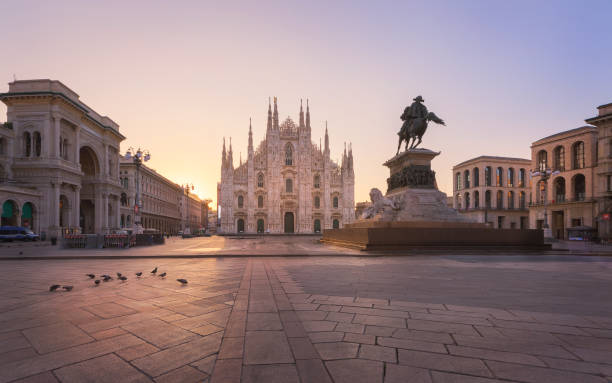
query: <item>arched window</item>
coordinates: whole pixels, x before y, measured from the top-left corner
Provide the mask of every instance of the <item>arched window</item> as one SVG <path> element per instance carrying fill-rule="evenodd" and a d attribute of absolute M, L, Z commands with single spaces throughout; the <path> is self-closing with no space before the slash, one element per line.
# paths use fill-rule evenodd
<path fill-rule="evenodd" d="M 23 139 L 24 143 L 23 152 L 25 157 L 30 157 L 32 153 L 32 145 L 31 136 L 29 132 L 24 132 L 23 135 Z"/>
<path fill-rule="evenodd" d="M 243 208 L 244 206 L 244 199 L 242 195 L 239 195 L 238 198 L 238 208 Z"/>
<path fill-rule="evenodd" d="M 258 174 L 257 187 L 262 188 L 264 187 L 264 177 L 262 173 Z"/>
<path fill-rule="evenodd" d="M 479 168 L 477 167 L 472 170 L 473 178 L 473 187 L 479 187 Z"/>
<path fill-rule="evenodd" d="M 40 157 L 41 155 L 42 145 L 42 141 L 40 132 L 34 132 L 34 152 L 36 157 Z"/>
<path fill-rule="evenodd" d="M 293 184 L 292 179 L 286 179 L 286 193 L 292 193 L 293 191 Z"/>
<path fill-rule="evenodd" d="M 470 188 L 470 174 L 469 170 L 465 170 L 464 173 L 464 188 Z"/>
<path fill-rule="evenodd" d="M 126 193 L 121 193 L 120 202 L 122 207 L 123 206 L 128 206 L 128 202 Z"/>
<path fill-rule="evenodd" d="M 508 209 L 514 209 L 515 204 L 514 203 L 514 192 L 512 191 L 508 191 L 508 196 L 507 194 L 508 202 Z"/>
<path fill-rule="evenodd" d="M 586 191 L 585 176 L 581 174 L 577 174 L 575 177 L 574 175 L 573 184 L 575 200 L 578 201 L 582 201 L 586 198 L 585 191 Z"/>
<path fill-rule="evenodd" d="M 553 154 L 553 166 L 554 170 L 564 171 L 565 169 L 565 158 L 564 147 L 562 146 L 558 146 L 554 149 Z"/>
<path fill-rule="evenodd" d="M 480 207 L 479 204 L 479 191 L 477 190 L 475 191 L 474 192 L 474 199 L 473 204 L 475 209 L 478 209 Z"/>
<path fill-rule="evenodd" d="M 524 191 L 520 191 L 519 194 L 519 209 L 523 209 L 522 210 L 526 209 L 525 193 Z"/>
<path fill-rule="evenodd" d="M 332 226 L 334 230 L 335 229 L 339 229 L 339 221 L 338 219 L 334 219 L 333 222 Z"/>
<path fill-rule="evenodd" d="M 500 189 L 499 191 L 497 191 L 496 205 L 496 209 L 503 209 L 503 193 Z"/>
<path fill-rule="evenodd" d="M 520 187 L 522 188 L 526 186 L 525 181 L 525 169 L 523 168 L 522 167 L 519 171 L 518 187 Z"/>
<path fill-rule="evenodd" d="M 503 169 L 502 167 L 498 167 L 496 170 L 496 186 L 500 187 L 503 186 Z"/>
<path fill-rule="evenodd" d="M 491 191 L 489 190 L 488 189 L 485 193 L 485 206 L 486 208 L 490 208 L 492 207 L 491 198 Z"/>
<path fill-rule="evenodd" d="M 314 199 L 314 207 L 317 209 L 321 208 L 320 207 L 320 198 L 319 196 L 315 196 Z"/>
<path fill-rule="evenodd" d="M 455 186 L 455 190 L 461 190 L 462 186 L 461 181 L 461 174 L 462 173 L 458 172 L 456 174 Z"/>
<path fill-rule="evenodd" d="M 487 166 L 485 169 L 485 186 L 492 186 L 492 173 L 491 175 L 492 170 L 490 166 Z"/>
<path fill-rule="evenodd" d="M 318 174 L 314 176 L 314 180 L 313 185 L 314 183 L 314 188 L 320 188 L 320 177 Z"/>
<path fill-rule="evenodd" d="M 335 196 L 333 198 L 333 208 L 338 208 L 338 198 L 339 197 Z"/>
<path fill-rule="evenodd" d="M 509 187 L 513 187 L 514 185 L 514 169 L 512 168 L 508 168 L 507 181 L 507 186 Z"/>
<path fill-rule="evenodd" d="M 258 208 L 263 208 L 264 200 L 262 195 L 258 196 Z"/>
<path fill-rule="evenodd" d="M 470 194 L 471 193 L 467 192 L 465 194 L 465 209 L 469 209 L 470 207 Z"/>
<path fill-rule="evenodd" d="M 580 141 L 580 142 L 575 143 L 572 148 L 573 166 L 574 169 L 580 169 L 585 167 L 584 146 L 584 142 Z"/>
<path fill-rule="evenodd" d="M 562 177 L 557 177 L 554 181 L 555 201 L 558 202 L 564 202 L 566 197 L 566 190 L 565 179 Z"/>
<path fill-rule="evenodd" d="M 548 166 L 547 161 L 547 152 L 544 150 L 542 150 L 538 152 L 537 157 L 537 161 L 538 169 L 541 171 L 545 170 Z"/>
<path fill-rule="evenodd" d="M 292 149 L 292 145 L 288 143 L 286 146 L 285 153 L 285 165 L 293 165 Z"/>

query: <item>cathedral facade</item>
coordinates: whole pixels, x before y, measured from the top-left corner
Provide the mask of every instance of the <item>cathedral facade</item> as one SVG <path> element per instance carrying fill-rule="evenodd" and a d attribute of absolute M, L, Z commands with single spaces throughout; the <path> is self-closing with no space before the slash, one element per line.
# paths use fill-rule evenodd
<path fill-rule="evenodd" d="M 307 101 L 306 114 L 300 104 L 299 121 L 298 125 L 289 117 L 279 125 L 277 101 L 274 97 L 274 106 L 269 103 L 266 136 L 255 150 L 253 144 L 252 129 L 249 125 L 247 160 L 235 168 L 233 162 L 233 152 L 230 138 L 229 150 L 226 150 L 225 138 L 223 143 L 221 173 L 221 181 L 218 185 L 218 196 L 219 232 L 226 233 L 319 233 L 324 229 L 339 228 L 354 221 L 354 178 L 352 147 L 347 151 L 345 146 L 341 164 L 331 161 L 328 132 L 326 128 L 323 148 L 314 144 L 311 139 L 310 111 Z"/>

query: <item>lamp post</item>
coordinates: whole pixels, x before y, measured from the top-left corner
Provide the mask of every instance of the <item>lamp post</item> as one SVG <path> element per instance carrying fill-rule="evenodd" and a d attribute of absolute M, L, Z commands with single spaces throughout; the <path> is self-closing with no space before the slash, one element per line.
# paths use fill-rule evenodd
<path fill-rule="evenodd" d="M 545 239 L 552 239 L 552 231 L 549 226 L 548 223 L 547 204 L 548 206 L 548 181 L 551 177 L 560 173 L 560 170 L 553 170 L 547 167 L 545 162 L 541 162 L 538 169 L 530 172 L 531 177 L 540 177 L 540 181 L 543 181 L 545 186 L 545 192 L 546 194 L 544 200 L 544 223 L 543 227 Z"/>
<path fill-rule="evenodd" d="M 136 167 L 136 182 L 135 180 L 136 193 L 134 209 L 134 232 L 137 234 L 143 234 L 143 229 L 141 219 L 141 211 L 142 205 L 140 187 L 140 168 L 143 162 L 149 161 L 151 156 L 148 150 L 144 150 L 144 151 L 139 148 L 135 151 L 131 146 L 126 153 L 124 157 L 128 160 L 132 159 Z"/>

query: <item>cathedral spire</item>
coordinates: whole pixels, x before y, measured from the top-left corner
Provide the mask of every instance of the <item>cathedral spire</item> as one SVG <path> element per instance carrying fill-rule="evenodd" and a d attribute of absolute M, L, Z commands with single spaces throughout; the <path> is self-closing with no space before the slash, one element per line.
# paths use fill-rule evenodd
<path fill-rule="evenodd" d="M 222 167 L 225 166 L 227 158 L 226 157 L 226 148 L 225 137 L 223 137 L 223 141 L 222 158 Z"/>
<path fill-rule="evenodd" d="M 324 151 L 328 156 L 329 154 L 329 138 L 328 134 L 327 121 L 325 123 L 326 128 L 325 129 L 325 144 Z"/>
<path fill-rule="evenodd" d="M 233 168 L 233 157 L 232 142 L 232 138 L 230 137 L 229 149 L 228 158 L 228 165 L 232 170 Z"/>
<path fill-rule="evenodd" d="M 306 127 L 309 128 L 310 128 L 310 119 L 309 104 L 309 100 L 307 99 L 306 117 Z"/>
<path fill-rule="evenodd" d="M 268 132 L 272 130 L 272 116 L 271 105 L 270 96 L 269 99 L 268 115 L 267 124 L 267 130 Z"/>
<path fill-rule="evenodd" d="M 280 129 L 279 128 L 278 110 L 277 105 L 277 98 L 275 95 L 274 99 L 274 103 L 273 120 L 273 128 L 276 130 Z"/>
<path fill-rule="evenodd" d="M 299 127 L 304 127 L 304 113 L 302 103 L 302 99 L 300 99 L 300 104 L 299 121 Z"/>
<path fill-rule="evenodd" d="M 250 117 L 249 120 L 249 124 L 248 143 L 248 149 L 250 153 L 253 149 L 253 145 L 252 128 L 252 122 Z"/>

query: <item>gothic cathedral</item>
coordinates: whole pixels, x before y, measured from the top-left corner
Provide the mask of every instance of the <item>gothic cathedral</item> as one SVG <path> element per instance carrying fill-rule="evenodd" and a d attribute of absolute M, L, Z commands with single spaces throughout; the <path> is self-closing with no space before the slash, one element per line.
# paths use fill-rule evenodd
<path fill-rule="evenodd" d="M 248 149 L 248 160 L 234 169 L 231 141 L 227 152 L 224 139 L 222 156 L 221 181 L 218 185 L 218 213 L 220 217 L 220 233 L 320 233 L 324 229 L 339 228 L 354 221 L 354 178 L 352 147 L 344 150 L 341 166 L 331 160 L 327 127 L 325 132 L 324 147 L 314 145 L 311 139 L 310 110 L 307 101 L 306 116 L 300 104 L 299 126 L 289 117 L 279 126 L 277 101 L 274 97 L 274 108 L 269 104 L 266 137 L 254 151 L 251 125 L 249 126 Z"/>

